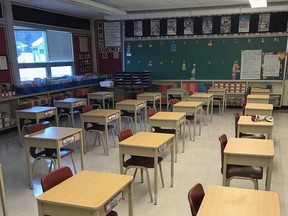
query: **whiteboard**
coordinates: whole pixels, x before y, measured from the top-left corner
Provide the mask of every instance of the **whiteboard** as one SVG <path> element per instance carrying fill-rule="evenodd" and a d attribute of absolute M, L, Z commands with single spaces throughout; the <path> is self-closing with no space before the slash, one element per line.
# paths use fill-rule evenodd
<path fill-rule="evenodd" d="M 243 50 L 241 53 L 241 70 L 240 79 L 260 79 L 261 73 L 261 62 L 262 50 Z"/>
<path fill-rule="evenodd" d="M 105 46 L 108 47 L 117 47 L 121 46 L 121 35 L 120 22 L 105 22 L 104 24 L 104 28 Z"/>

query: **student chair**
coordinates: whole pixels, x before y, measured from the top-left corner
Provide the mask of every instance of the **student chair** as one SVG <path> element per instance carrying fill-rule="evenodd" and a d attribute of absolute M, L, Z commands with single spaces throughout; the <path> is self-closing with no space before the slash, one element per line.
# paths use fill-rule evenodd
<path fill-rule="evenodd" d="M 230 186 L 230 181 L 235 178 L 239 179 L 243 179 L 250 180 L 254 183 L 254 189 L 258 190 L 258 180 L 263 178 L 263 167 L 250 166 L 236 165 L 227 165 L 227 169 L 225 183 L 226 186 Z M 224 152 L 224 150 L 227 144 L 228 140 L 226 134 L 224 134 L 219 137 L 221 154 L 221 172 L 223 175 Z"/>
<path fill-rule="evenodd" d="M 189 190 L 188 195 L 188 200 L 189 202 L 192 215 L 192 216 L 196 216 L 201 205 L 203 199 L 205 195 L 205 193 L 202 184 L 198 183 L 197 183 Z"/>
<path fill-rule="evenodd" d="M 104 155 L 105 154 L 106 154 L 105 142 L 103 133 L 105 133 L 105 125 L 101 125 L 97 123 L 93 122 L 85 122 L 84 125 L 84 130 L 86 131 L 85 148 L 85 153 L 86 151 L 86 147 L 88 143 L 89 137 L 90 139 L 90 134 L 94 132 L 96 133 L 96 136 L 94 141 L 94 145 L 95 145 L 97 137 L 98 134 L 100 139 L 100 136 L 103 144 Z M 114 147 L 116 147 L 116 144 L 114 132 L 114 126 L 112 125 L 108 125 L 108 131 L 111 131 L 112 136 L 114 143 Z M 81 112 L 84 113 L 94 110 L 92 106 L 86 106 L 81 108 Z M 108 148 L 108 143 L 106 147 Z"/>
<path fill-rule="evenodd" d="M 151 202 L 153 202 L 152 193 L 149 175 L 148 168 L 154 168 L 154 158 L 150 157 L 138 156 L 130 155 L 132 156 L 128 159 L 126 161 L 123 155 L 123 165 L 125 169 L 124 173 L 126 174 L 129 169 L 134 168 L 135 168 L 135 171 L 133 176 L 134 180 L 138 170 L 139 168 L 141 171 L 141 182 L 143 182 L 143 170 L 145 171 L 147 176 L 148 188 Z M 128 128 L 119 132 L 118 136 L 119 142 L 120 142 L 128 138 L 133 135 L 132 130 Z M 158 162 L 160 174 L 162 185 L 163 188 L 164 186 L 164 182 L 162 168 L 161 163 L 164 159 L 162 157 L 158 157 Z"/>
<path fill-rule="evenodd" d="M 49 190 L 59 184 L 63 182 L 73 176 L 73 174 L 70 168 L 68 167 L 62 167 L 52 172 L 41 178 L 41 184 L 43 192 L 45 192 Z M 116 212 L 112 210 L 106 215 L 109 216 L 118 216 L 117 212 Z"/>
<path fill-rule="evenodd" d="M 47 159 L 51 160 L 49 171 L 50 172 L 53 164 L 54 170 L 56 167 L 56 161 L 58 157 L 57 152 L 56 154 L 56 149 L 52 149 L 46 148 L 43 150 L 38 151 L 36 147 L 30 147 L 30 154 L 34 159 L 32 167 L 32 177 L 33 175 L 35 166 L 37 161 L 43 159 Z M 74 171 L 76 174 L 76 169 L 73 157 L 74 149 L 62 148 L 60 150 L 60 157 L 63 158 L 69 155 L 71 156 L 72 163 L 73 165 Z M 40 123 L 38 124 L 29 125 L 27 129 L 28 134 L 31 134 L 41 130 L 44 130 L 46 126 Z"/>
<path fill-rule="evenodd" d="M 257 134 L 245 133 L 240 132 L 240 133 L 239 137 L 242 138 L 260 139 L 265 139 L 265 135 L 261 134 Z M 235 114 L 234 112 L 235 124 L 235 137 L 237 137 L 238 130 L 238 126 L 237 125 L 240 118 L 240 114 L 241 113 L 237 112 Z"/>

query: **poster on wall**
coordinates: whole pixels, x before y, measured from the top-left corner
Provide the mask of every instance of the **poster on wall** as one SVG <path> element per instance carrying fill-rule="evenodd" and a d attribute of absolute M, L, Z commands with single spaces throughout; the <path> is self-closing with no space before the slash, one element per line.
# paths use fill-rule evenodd
<path fill-rule="evenodd" d="M 80 52 L 88 52 L 88 38 L 86 37 L 79 37 L 79 46 Z"/>
<path fill-rule="evenodd" d="M 259 14 L 258 30 L 260 32 L 269 31 L 270 23 L 270 14 Z"/>
<path fill-rule="evenodd" d="M 104 30 L 105 46 L 108 47 L 121 46 L 121 31 L 120 22 L 105 22 L 104 25 Z"/>
<path fill-rule="evenodd" d="M 193 18 L 185 18 L 184 21 L 184 35 L 194 34 L 194 22 Z"/>
<path fill-rule="evenodd" d="M 220 32 L 221 34 L 230 33 L 231 33 L 231 16 L 224 16 L 226 17 L 221 17 Z"/>
<path fill-rule="evenodd" d="M 151 36 L 159 36 L 160 34 L 160 20 L 151 20 Z"/>
<path fill-rule="evenodd" d="M 143 28 L 142 21 L 134 21 L 133 25 L 134 23 L 134 36 L 141 36 L 139 37 L 143 36 Z"/>
<path fill-rule="evenodd" d="M 261 75 L 261 65 L 262 51 L 260 50 L 243 50 L 241 53 L 241 70 L 240 79 L 260 79 Z"/>
<path fill-rule="evenodd" d="M 265 53 L 264 56 L 263 73 L 263 77 L 269 77 L 267 76 L 274 77 L 279 77 L 280 63 L 278 56 L 278 54 L 270 53 Z"/>
<path fill-rule="evenodd" d="M 205 34 L 212 34 L 212 27 L 213 21 L 213 17 L 203 17 L 202 24 L 202 33 Z"/>
<path fill-rule="evenodd" d="M 239 18 L 239 33 L 249 32 L 250 24 L 250 15 L 240 15 Z"/>
<path fill-rule="evenodd" d="M 176 35 L 177 24 L 177 20 L 175 19 L 167 19 L 167 35 Z"/>

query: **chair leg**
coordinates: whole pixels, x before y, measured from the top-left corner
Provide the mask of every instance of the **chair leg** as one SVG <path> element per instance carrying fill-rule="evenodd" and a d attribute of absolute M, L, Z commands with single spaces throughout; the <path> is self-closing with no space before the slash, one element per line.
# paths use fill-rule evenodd
<path fill-rule="evenodd" d="M 257 190 L 259 190 L 258 181 L 259 180 L 255 179 L 253 181 L 254 185 L 254 189 Z"/>
<path fill-rule="evenodd" d="M 141 169 L 141 183 L 145 182 L 144 181 L 143 174 L 143 169 Z"/>
<path fill-rule="evenodd" d="M 103 134 L 100 130 L 99 133 L 99 134 L 101 138 L 104 151 L 105 156 L 107 152 L 108 145 L 106 146 Z"/>
<path fill-rule="evenodd" d="M 135 168 L 134 174 L 133 175 L 133 179 L 135 179 L 138 169 L 139 168 Z"/>
<path fill-rule="evenodd" d="M 112 127 L 111 131 L 114 144 L 114 147 L 116 147 L 115 135 L 114 130 Z"/>
<path fill-rule="evenodd" d="M 73 166 L 75 175 L 77 173 L 75 164 L 73 156 L 73 154 L 71 154 L 71 159 Z"/>
<path fill-rule="evenodd" d="M 190 121 L 188 120 L 186 120 L 186 124 L 188 125 L 189 135 L 191 141 L 192 139 L 191 132 Z"/>
<path fill-rule="evenodd" d="M 147 177 L 148 188 L 150 196 L 150 201 L 153 202 L 152 192 L 151 187 L 149 173 L 147 169 L 145 167 L 144 171 L 145 170 Z"/>
<path fill-rule="evenodd" d="M 163 175 L 162 166 L 160 162 L 159 164 L 159 168 L 160 174 L 162 185 L 163 189 L 165 187 Z"/>

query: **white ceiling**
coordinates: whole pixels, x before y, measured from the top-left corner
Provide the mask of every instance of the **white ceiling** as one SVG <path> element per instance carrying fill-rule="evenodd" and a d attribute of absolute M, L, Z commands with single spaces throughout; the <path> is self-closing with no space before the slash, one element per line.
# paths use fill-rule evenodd
<path fill-rule="evenodd" d="M 84 0 L 87 1 L 94 1 L 101 4 L 127 12 L 127 15 L 111 15 L 111 12 L 90 7 L 86 7 L 69 3 L 69 0 L 11 0 L 11 2 L 20 5 L 68 14 L 75 16 L 89 18 L 115 20 L 120 19 L 138 19 L 159 17 L 188 16 L 213 15 L 220 14 L 246 13 L 255 12 L 280 11 L 288 11 L 288 0 L 268 0 L 268 7 L 259 9 L 250 9 L 249 0 Z"/>

